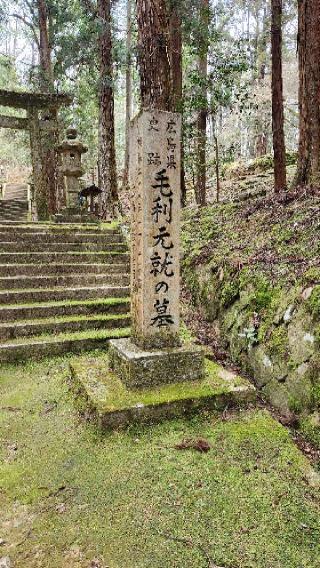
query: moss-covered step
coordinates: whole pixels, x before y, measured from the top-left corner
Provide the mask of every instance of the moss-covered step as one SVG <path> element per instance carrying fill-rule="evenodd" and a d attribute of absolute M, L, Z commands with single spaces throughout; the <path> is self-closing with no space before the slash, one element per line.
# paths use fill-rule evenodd
<path fill-rule="evenodd" d="M 0 232 L 13 232 L 18 234 L 27 232 L 32 233 L 36 233 L 67 234 L 71 231 L 78 232 L 84 232 L 92 234 L 119 234 L 119 229 L 116 222 L 114 223 L 103 223 L 98 226 L 90 224 L 73 224 L 65 225 L 55 224 L 50 222 L 46 223 L 39 223 L 35 222 L 29 223 L 10 223 L 0 222 Z"/>
<path fill-rule="evenodd" d="M 7 341 L 14 339 L 36 336 L 47 334 L 72 333 L 93 330 L 104 330 L 118 328 L 128 328 L 131 323 L 130 314 L 111 315 L 95 314 L 97 315 L 79 315 L 45 318 L 30 320 L 0 323 L 0 342 Z"/>
<path fill-rule="evenodd" d="M 103 252 L 112 252 L 114 251 L 123 252 L 127 251 L 127 244 L 120 242 L 88 242 L 70 243 L 68 242 L 58 243 L 54 241 L 48 242 L 43 242 L 37 240 L 29 242 L 29 252 L 69 253 L 76 252 L 99 252 L 103 248 Z M 0 253 L 20 253 L 25 251 L 26 245 L 25 243 L 10 241 L 12 242 L 0 242 Z"/>
<path fill-rule="evenodd" d="M 51 357 L 71 353 L 78 353 L 106 347 L 108 340 L 121 337 L 128 337 L 130 334 L 130 328 L 116 328 L 109 330 L 94 330 L 65 334 L 51 335 L 43 335 L 29 338 L 13 340 L 9 342 L 0 343 L 0 363 L 13 363 L 46 357 Z"/>
<path fill-rule="evenodd" d="M 15 243 L 24 242 L 32 243 L 30 242 L 43 243 L 65 243 L 67 242 L 76 244 L 89 243 L 95 243 L 100 244 L 118 242 L 122 242 L 124 237 L 118 232 L 101 232 L 97 233 L 83 232 L 76 232 L 74 230 L 66 233 L 38 232 L 30 232 L 20 233 L 0 231 L 0 242 L 11 242 Z"/>
<path fill-rule="evenodd" d="M 130 303 L 129 297 L 120 298 L 110 297 L 108 298 L 103 298 L 79 300 L 56 301 L 25 304 L 0 306 L 0 322 L 14 322 L 18 320 L 27 319 L 49 318 L 63 316 L 104 314 L 109 315 L 123 314 L 129 311 Z"/>
<path fill-rule="evenodd" d="M 86 300 L 98 298 L 102 299 L 111 297 L 116 298 L 121 298 L 129 296 L 131 289 L 127 286 L 112 286 L 102 285 L 100 281 L 91 286 L 84 286 L 80 275 L 76 286 L 69 288 L 60 287 L 45 289 L 24 289 L 9 291 L 0 291 L 0 305 L 38 302 L 74 300 Z"/>
<path fill-rule="evenodd" d="M 2 277 L 23 276 L 39 276 L 54 275 L 58 276 L 62 274 L 76 274 L 80 275 L 91 274 L 110 274 L 110 263 L 104 263 L 94 264 L 82 262 L 82 259 L 78 259 L 78 263 L 71 264 L 63 263 L 57 263 L 39 264 L 35 263 L 27 264 L 0 264 L 0 273 Z M 126 258 L 124 261 L 125 271 L 128 271 L 128 264 Z M 118 261 L 114 261 L 118 264 Z"/>
<path fill-rule="evenodd" d="M 61 253 L 34 252 L 12 253 L 0 253 L 0 264 L 31 264 L 36 263 L 42 265 L 47 263 L 70 264 L 86 263 L 91 264 L 117 262 L 122 262 L 129 261 L 129 255 L 125 252 L 113 251 L 115 252 L 95 252 L 89 253 L 85 252 Z"/>
<path fill-rule="evenodd" d="M 17 305 L 13 304 L 9 305 L 0 306 L 0 322 L 13 322 L 17 320 L 47 318 L 63 316 L 69 316 L 78 315 L 86 316 L 95 314 L 114 315 L 124 314 L 130 311 L 130 298 L 99 298 L 97 299 L 83 301 L 79 300 L 71 301 L 55 301 L 43 303 L 29 303 Z"/>
<path fill-rule="evenodd" d="M 49 289 L 55 287 L 59 287 L 82 288 L 88 286 L 127 286 L 129 283 L 129 269 L 125 264 L 117 265 L 111 264 L 109 272 L 100 274 L 93 274 L 89 272 L 64 274 L 39 274 L 28 276 L 24 274 L 11 276 L 0 277 L 0 291 L 3 290 L 7 292 L 16 291 L 40 289 L 44 288 Z M 25 270 L 24 266 L 21 270 Z"/>
<path fill-rule="evenodd" d="M 165 420 L 190 415 L 202 411 L 214 409 L 222 410 L 228 407 L 246 405 L 255 401 L 256 393 L 254 386 L 244 379 L 224 369 L 211 361 L 206 361 L 206 374 L 203 380 L 192 382 L 188 381 L 177 384 L 168 384 L 154 388 L 135 390 L 129 390 L 115 373 L 110 368 L 108 353 L 93 357 L 88 356 L 80 361 L 75 359 L 70 362 L 72 380 L 71 384 L 76 396 L 80 411 L 87 417 L 95 421 L 100 429 L 107 430 L 126 427 L 134 423 L 145 424 L 155 423 Z"/>

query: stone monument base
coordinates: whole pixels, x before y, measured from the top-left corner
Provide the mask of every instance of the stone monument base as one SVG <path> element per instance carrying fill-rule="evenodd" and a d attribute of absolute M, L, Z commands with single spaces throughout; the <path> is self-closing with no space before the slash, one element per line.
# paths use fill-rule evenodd
<path fill-rule="evenodd" d="M 128 389 L 115 372 L 110 369 L 108 353 L 102 353 L 97 355 L 85 357 L 76 357 L 70 362 L 72 379 L 71 385 L 76 396 L 79 411 L 87 420 L 91 420 L 103 431 L 129 427 L 133 424 L 155 424 L 164 420 L 189 417 L 204 411 L 222 411 L 227 407 L 244 407 L 256 401 L 256 390 L 247 380 L 227 371 L 211 361 L 205 360 L 205 371 L 203 380 L 166 384 L 144 389 Z"/>
<path fill-rule="evenodd" d="M 116 373 L 127 387 L 131 389 L 148 388 L 160 385 L 202 380 L 205 373 L 205 362 L 203 348 L 195 346 L 185 346 L 166 349 L 147 351 L 140 348 L 129 338 L 110 340 L 109 347 L 110 368 Z"/>
<path fill-rule="evenodd" d="M 60 213 L 56 214 L 53 218 L 54 222 L 59 223 L 98 223 L 98 220 L 93 214 L 79 208 L 64 207 Z"/>

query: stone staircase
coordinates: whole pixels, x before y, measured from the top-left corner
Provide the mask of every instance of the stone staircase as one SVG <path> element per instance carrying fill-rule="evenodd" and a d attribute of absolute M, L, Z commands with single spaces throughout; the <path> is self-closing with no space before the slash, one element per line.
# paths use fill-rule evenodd
<path fill-rule="evenodd" d="M 102 228 L 92 225 L 25 224 L 0 222 L 0 363 L 11 362 L 62 354 L 70 352 L 76 353 L 104 346 L 108 339 L 128 336 L 130 332 L 129 269 L 129 258 L 127 247 L 119 230 L 110 226 Z"/>
<path fill-rule="evenodd" d="M 28 186 L 25 184 L 6 184 L 4 195 L 0 200 L 0 222 L 27 222 L 28 218 Z"/>

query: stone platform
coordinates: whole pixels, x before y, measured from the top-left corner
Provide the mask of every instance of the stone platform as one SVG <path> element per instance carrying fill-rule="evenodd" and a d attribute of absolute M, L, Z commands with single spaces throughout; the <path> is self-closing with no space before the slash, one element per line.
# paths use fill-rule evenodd
<path fill-rule="evenodd" d="M 131 338 L 120 338 L 110 342 L 109 346 L 110 368 L 116 372 L 128 388 L 136 389 L 168 384 L 173 382 L 177 383 L 201 380 L 204 376 L 205 372 L 204 363 L 204 353 L 202 348 L 193 345 L 149 351 L 141 349 L 133 342 Z"/>
<path fill-rule="evenodd" d="M 76 224 L 99 223 L 99 220 L 92 214 L 84 210 L 77 208 L 65 207 L 67 208 L 62 209 L 60 213 L 55 214 L 53 217 L 53 222 L 57 223 Z"/>
<path fill-rule="evenodd" d="M 227 407 L 245 406 L 255 401 L 256 395 L 255 388 L 246 380 L 224 369 L 211 361 L 205 360 L 205 375 L 202 380 L 194 381 L 189 381 L 136 390 L 129 389 L 111 369 L 108 354 L 102 354 L 97 356 L 78 358 L 71 361 L 72 387 L 76 391 L 80 412 L 87 417 L 95 422 L 101 430 L 109 430 L 123 428 L 133 424 L 150 424 L 169 419 L 189 416 L 201 411 L 214 410 L 223 410 Z"/>

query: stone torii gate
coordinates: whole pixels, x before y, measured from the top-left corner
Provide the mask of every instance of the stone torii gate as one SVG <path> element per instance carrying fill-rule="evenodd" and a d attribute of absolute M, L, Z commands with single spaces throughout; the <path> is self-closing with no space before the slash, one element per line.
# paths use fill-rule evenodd
<path fill-rule="evenodd" d="M 40 117 L 40 112 L 52 109 L 56 110 L 63 105 L 70 105 L 73 99 L 67 94 L 20 92 L 4 90 L 0 90 L 0 106 L 11 107 L 17 109 L 22 109 L 26 111 L 26 117 L 0 115 L 0 128 L 6 128 L 24 130 L 28 130 L 30 135 L 31 158 L 32 162 L 34 191 L 37 206 L 44 196 L 48 196 L 47 185 L 48 180 L 45 175 L 45 167 L 42 150 L 42 138 L 44 134 L 52 137 L 52 147 L 54 147 L 54 132 L 57 128 L 56 122 Z"/>

